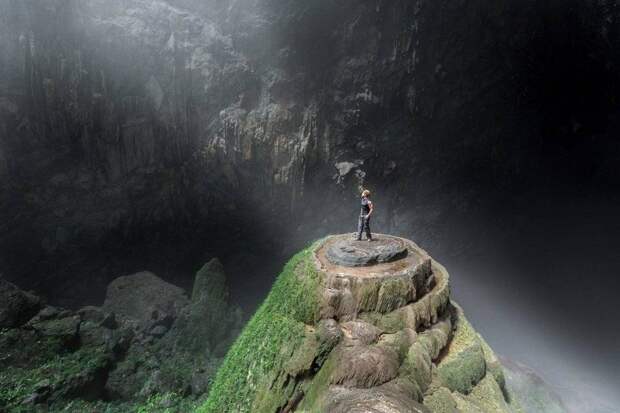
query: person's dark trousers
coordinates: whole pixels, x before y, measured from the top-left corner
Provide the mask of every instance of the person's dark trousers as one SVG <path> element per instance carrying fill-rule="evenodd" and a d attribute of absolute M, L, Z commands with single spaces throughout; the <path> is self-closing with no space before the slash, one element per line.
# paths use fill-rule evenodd
<path fill-rule="evenodd" d="M 360 216 L 358 222 L 358 231 L 357 240 L 361 239 L 362 235 L 363 234 L 361 233 L 365 231 L 367 239 L 372 239 L 372 236 L 370 228 L 370 218 L 365 218 L 362 216 Z"/>

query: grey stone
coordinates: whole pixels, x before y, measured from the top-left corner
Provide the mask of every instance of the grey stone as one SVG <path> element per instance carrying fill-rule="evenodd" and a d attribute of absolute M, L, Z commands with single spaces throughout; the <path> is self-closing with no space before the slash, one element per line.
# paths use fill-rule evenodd
<path fill-rule="evenodd" d="M 29 324 L 33 329 L 43 336 L 48 337 L 55 337 L 60 339 L 67 344 L 72 343 L 77 336 L 81 320 L 79 316 L 75 315 L 62 318 L 38 321 Z"/>
<path fill-rule="evenodd" d="M 120 317 L 136 321 L 140 327 L 147 329 L 154 325 L 165 325 L 169 327 L 175 318 L 180 314 L 181 310 L 189 304 L 189 300 L 182 289 L 164 281 L 151 272 L 141 272 L 131 275 L 123 276 L 116 279 L 108 285 L 106 296 L 103 306 L 103 311 L 113 312 Z"/>
<path fill-rule="evenodd" d="M 359 320 L 354 321 L 349 321 L 342 324 L 342 329 L 347 342 L 351 345 L 359 344 L 363 344 L 367 345 L 375 343 L 381 333 L 381 330 L 369 323 Z"/>
<path fill-rule="evenodd" d="M 102 322 L 105 316 L 105 312 L 99 307 L 93 306 L 85 306 L 76 311 L 83 321 L 89 321 L 93 322 L 98 323 Z"/>
<path fill-rule="evenodd" d="M 38 319 L 43 320 L 47 320 L 58 317 L 60 313 L 60 312 L 57 308 L 50 306 L 45 306 L 37 315 Z"/>
<path fill-rule="evenodd" d="M 119 327 L 117 322 L 115 313 L 111 312 L 111 313 L 106 313 L 103 319 L 100 323 L 101 326 L 111 329 L 115 329 Z"/>
<path fill-rule="evenodd" d="M 12 328 L 20 326 L 25 323 L 38 313 L 42 305 L 41 300 L 37 296 L 21 290 L 13 284 L 5 280 L 0 277 L 0 328 Z"/>
<path fill-rule="evenodd" d="M 326 256 L 331 263 L 350 267 L 367 266 L 394 261 L 402 258 L 407 255 L 407 249 L 403 242 L 395 238 L 381 237 L 383 238 L 375 238 L 372 242 L 360 241 L 353 239 L 341 239 L 336 241 L 327 249 Z"/>
<path fill-rule="evenodd" d="M 329 390 L 326 399 L 324 411 L 334 413 L 430 413 L 430 410 L 413 399 L 410 395 L 403 391 L 398 391 L 393 388 L 383 387 L 368 389 L 350 389 L 339 386 L 332 386 Z"/>
<path fill-rule="evenodd" d="M 163 325 L 155 325 L 149 332 L 149 334 L 155 337 L 162 337 L 167 333 L 168 329 Z"/>

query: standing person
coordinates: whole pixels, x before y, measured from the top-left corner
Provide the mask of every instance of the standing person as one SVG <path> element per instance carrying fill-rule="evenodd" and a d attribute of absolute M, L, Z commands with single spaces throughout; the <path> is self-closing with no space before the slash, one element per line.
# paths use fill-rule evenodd
<path fill-rule="evenodd" d="M 366 235 L 367 241 L 372 241 L 372 236 L 370 228 L 370 217 L 374 209 L 372 201 L 369 198 L 371 194 L 369 190 L 363 190 L 361 194 L 361 208 L 360 215 L 358 223 L 358 227 L 357 240 L 361 240 L 362 232 L 365 231 Z"/>

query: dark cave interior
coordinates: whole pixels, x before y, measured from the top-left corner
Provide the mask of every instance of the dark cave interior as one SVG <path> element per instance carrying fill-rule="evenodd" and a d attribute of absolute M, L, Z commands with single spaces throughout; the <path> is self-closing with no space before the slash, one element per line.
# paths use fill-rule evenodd
<path fill-rule="evenodd" d="M 592 332 L 603 325 L 617 325 L 619 313 L 614 301 L 620 263 L 613 253 L 620 242 L 620 222 L 615 211 L 620 201 L 620 142 L 620 6 L 611 1 L 554 1 L 502 2 L 497 7 L 483 2 L 395 2 L 370 6 L 359 1 L 335 2 L 259 1 L 261 9 L 248 12 L 250 1 L 226 10 L 225 2 L 169 1 L 208 22 L 222 18 L 219 29 L 233 40 L 212 43 L 209 58 L 217 62 L 208 76 L 192 67 L 180 47 L 170 52 L 161 40 L 140 48 L 112 34 L 101 42 L 100 31 L 86 37 L 81 23 L 90 8 L 7 1 L 0 6 L 6 24 L 0 34 L 0 92 L 0 274 L 25 289 L 34 290 L 52 303 L 72 308 L 102 303 L 108 283 L 118 276 L 148 270 L 189 291 L 196 271 L 212 257 L 223 261 L 233 298 L 249 315 L 263 299 L 284 262 L 301 247 L 326 234 L 354 231 L 359 183 L 376 189 L 378 210 L 375 229 L 410 237 L 443 261 L 454 274 L 456 294 L 466 305 L 477 301 L 468 282 L 496 283 L 518 289 L 521 282 L 537 283 L 540 289 L 513 296 L 525 307 L 538 309 L 566 335 L 572 324 L 556 321 L 565 316 L 585 328 L 594 349 L 609 355 L 620 336 L 618 328 Z M 163 109 L 155 110 L 147 86 L 150 78 L 162 79 Z M 353 161 L 351 172 L 336 179 L 335 162 Z M 586 302 L 583 312 L 570 308 L 575 295 Z M 314 152 L 293 146 L 306 137 Z M 288 108 L 285 115 L 271 111 L 275 104 Z M 191 44 L 191 31 L 176 36 Z M 593 264 L 566 264 L 580 257 Z M 226 141 L 226 152 L 209 139 Z"/>

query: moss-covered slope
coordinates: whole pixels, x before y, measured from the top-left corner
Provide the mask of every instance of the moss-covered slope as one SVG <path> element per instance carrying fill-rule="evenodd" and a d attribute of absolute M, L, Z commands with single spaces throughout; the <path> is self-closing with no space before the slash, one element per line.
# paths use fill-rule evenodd
<path fill-rule="evenodd" d="M 199 411 L 204 412 L 231 412 L 276 411 L 292 396 L 293 386 L 286 379 L 286 370 L 304 369 L 304 360 L 299 361 L 300 366 L 295 366 L 291 357 L 296 354 L 304 343 L 309 344 L 312 333 L 310 326 L 314 325 L 317 317 L 318 303 L 318 275 L 311 259 L 312 247 L 300 252 L 289 261 L 275 283 L 269 295 L 245 328 L 228 353 L 218 372 L 207 402 Z"/>

